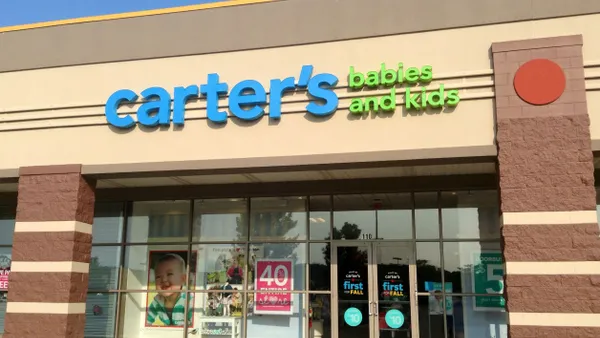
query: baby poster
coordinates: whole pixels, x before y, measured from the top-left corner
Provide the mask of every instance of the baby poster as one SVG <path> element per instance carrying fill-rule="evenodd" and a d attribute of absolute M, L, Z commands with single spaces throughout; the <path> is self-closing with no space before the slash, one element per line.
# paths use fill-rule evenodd
<path fill-rule="evenodd" d="M 145 327 L 183 327 L 185 323 L 185 312 L 186 302 L 189 303 L 187 315 L 188 327 L 193 327 L 193 294 L 186 294 L 188 282 L 186 272 L 188 263 L 190 267 L 190 276 L 195 276 L 197 252 L 192 250 L 191 257 L 188 258 L 186 250 L 172 250 L 168 251 L 156 250 L 149 251 L 148 268 L 148 288 L 149 292 L 147 297 L 146 318 Z M 189 284 L 192 290 L 195 283 L 192 279 Z"/>

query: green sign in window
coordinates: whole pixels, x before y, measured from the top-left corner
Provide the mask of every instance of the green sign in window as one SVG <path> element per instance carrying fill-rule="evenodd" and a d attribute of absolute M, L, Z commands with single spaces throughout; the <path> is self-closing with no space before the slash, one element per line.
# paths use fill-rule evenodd
<path fill-rule="evenodd" d="M 490 294 L 490 296 L 476 296 L 474 306 L 475 310 L 491 311 L 504 309 L 505 305 L 505 298 L 497 295 L 502 295 L 504 290 L 504 266 L 501 252 L 495 251 L 486 251 L 474 254 L 473 275 L 473 292 L 477 294 Z"/>

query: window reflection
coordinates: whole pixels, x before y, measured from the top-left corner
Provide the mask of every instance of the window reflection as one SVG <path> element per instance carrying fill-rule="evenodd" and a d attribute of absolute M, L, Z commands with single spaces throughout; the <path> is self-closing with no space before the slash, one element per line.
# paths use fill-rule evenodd
<path fill-rule="evenodd" d="M 415 212 L 416 234 L 416 239 L 437 239 L 440 237 L 439 230 L 438 200 L 438 196 L 437 192 L 428 192 L 426 193 L 415 193 Z"/>
<path fill-rule="evenodd" d="M 261 271 L 255 271 L 258 261 L 278 261 L 289 262 L 291 270 L 290 272 L 293 278 L 292 290 L 306 290 L 306 268 L 307 246 L 303 243 L 251 243 L 253 254 L 249 257 L 251 264 L 248 265 L 249 280 L 256 282 Z M 255 285 L 249 284 L 247 288 L 253 289 Z"/>
<path fill-rule="evenodd" d="M 331 296 L 322 294 L 315 294 L 308 296 L 310 297 L 309 320 L 310 337 L 332 338 L 331 325 Z"/>
<path fill-rule="evenodd" d="M 504 270 L 502 254 L 500 243 L 496 242 L 446 242 L 444 245 L 444 267 L 446 271 L 446 282 L 452 283 L 453 288 L 453 292 L 485 294 L 489 293 L 498 294 L 502 294 L 503 290 L 503 284 Z"/>
<path fill-rule="evenodd" d="M 13 242 L 13 237 L 15 225 L 16 207 L 14 206 L 0 206 L 0 337 L 4 331 L 4 320 L 6 312 L 7 298 L 8 280 L 11 268 L 12 256 L 12 250 L 11 246 Z"/>
<path fill-rule="evenodd" d="M 500 239 L 499 210 L 499 203 L 496 191 L 468 191 L 466 192 L 443 192 L 441 196 L 442 210 L 443 234 L 444 238 L 455 239 Z"/>
<path fill-rule="evenodd" d="M 0 245 L 12 245 L 14 229 L 15 228 L 15 224 L 16 208 L 11 206 L 0 206 Z"/>
<path fill-rule="evenodd" d="M 375 213 L 373 205 L 373 198 L 368 195 L 336 195 L 334 198 L 334 228 L 333 239 L 339 240 L 340 239 L 350 240 L 363 239 L 376 239 Z"/>
<path fill-rule="evenodd" d="M 377 239 L 381 240 L 388 239 L 412 239 L 412 200 L 410 194 L 356 194 L 354 195 L 334 195 L 334 239 L 356 239 L 373 240 Z"/>
<path fill-rule="evenodd" d="M 235 198 L 230 199 L 217 199 L 197 200 L 194 204 L 194 218 L 193 241 L 246 241 L 248 236 L 247 211 L 247 199 Z"/>
<path fill-rule="evenodd" d="M 492 337 L 507 338 L 507 315 L 505 311 L 493 309 L 477 309 L 474 305 L 477 297 L 470 296 L 460 297 L 456 296 L 446 297 L 445 305 L 442 298 L 434 295 L 419 297 L 419 323 L 420 335 L 424 337 L 445 337 L 446 333 L 448 338 L 483 337 Z M 444 304 L 446 308 L 444 313 Z M 444 325 L 444 316 L 446 320 Z"/>
<path fill-rule="evenodd" d="M 302 240 L 306 239 L 307 225 L 307 202 L 305 197 L 279 197 L 277 198 L 255 198 L 251 200 L 250 231 L 250 240 Z"/>
<path fill-rule="evenodd" d="M 418 292 L 429 292 L 429 286 L 433 283 L 441 283 L 441 263 L 440 246 L 439 242 L 418 242 L 416 245 L 417 253 L 416 257 L 418 288 Z"/>
<path fill-rule="evenodd" d="M 105 293 L 88 293 L 86 301 L 86 312 L 85 333 L 85 337 L 104 338 L 111 338 L 115 337 L 115 318 L 117 303 L 117 294 Z"/>
<path fill-rule="evenodd" d="M 288 313 L 285 315 L 265 315 L 260 313 L 260 309 L 264 306 L 259 293 L 249 293 L 247 303 L 248 314 L 247 321 L 247 338 L 300 338 L 304 337 L 305 327 L 305 318 L 306 308 L 305 295 L 299 294 L 281 293 L 276 295 L 280 299 L 286 299 Z"/>
<path fill-rule="evenodd" d="M 127 241 L 140 243 L 151 242 L 188 242 L 189 236 L 190 201 L 154 201 L 150 202 L 137 202 L 133 203 L 133 207 L 132 214 L 129 218 Z"/>
<path fill-rule="evenodd" d="M 249 256 L 246 252 L 246 245 L 218 244 L 208 244 L 206 245 L 194 245 L 192 249 L 198 256 L 195 280 L 196 286 L 196 290 L 211 290 L 222 289 L 227 286 L 231 286 L 231 290 L 243 290 L 245 286 L 246 273 L 250 268 L 247 263 L 255 260 L 255 253 L 253 249 Z"/>
<path fill-rule="evenodd" d="M 95 207 L 92 231 L 92 237 L 93 243 L 119 243 L 122 241 L 123 219 L 123 203 L 98 203 Z"/>
<path fill-rule="evenodd" d="M 119 266 L 122 248 L 119 246 L 92 246 L 91 257 L 89 272 L 89 290 L 100 291 L 104 291 L 117 289 L 118 285 L 118 280 Z"/>
<path fill-rule="evenodd" d="M 329 254 L 330 254 L 330 243 L 311 243 L 309 246 L 310 272 L 309 270 L 310 278 L 310 290 L 331 290 L 331 278 L 330 269 L 331 267 Z"/>
<path fill-rule="evenodd" d="M 310 209 L 309 219 L 310 233 L 310 239 L 319 240 L 330 239 L 331 217 L 331 212 L 332 208 L 331 201 L 331 196 L 327 195 L 325 196 L 314 196 L 310 197 L 309 205 Z"/>
<path fill-rule="evenodd" d="M 3 332 L 4 334 L 4 320 L 6 312 L 7 300 L 7 296 L 8 296 L 7 292 L 0 290 L 0 337 Z"/>

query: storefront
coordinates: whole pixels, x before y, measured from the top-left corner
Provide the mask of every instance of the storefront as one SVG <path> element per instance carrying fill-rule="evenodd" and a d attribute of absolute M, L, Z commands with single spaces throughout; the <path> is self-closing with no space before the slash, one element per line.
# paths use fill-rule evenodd
<path fill-rule="evenodd" d="M 351 0 L 344 3 L 288 0 L 115 20 L 8 31 L 0 35 L 0 66 L 0 337 L 5 338 L 51 337 L 104 338 L 173 337 L 292 338 L 459 338 L 600 337 L 599 265 L 600 245 L 595 184 L 596 152 L 600 150 L 600 44 L 595 37 L 600 19 L 600 5 L 524 8 L 516 0 L 502 8 L 483 6 L 477 15 L 465 15 L 477 1 L 466 1 L 429 21 L 398 20 L 397 13 L 420 13 L 422 4 Z M 309 16 L 329 29 L 291 24 Z M 235 16 L 245 35 L 230 28 L 215 29 Z M 348 13 L 325 20 L 315 13 Z M 380 23 L 358 28 L 356 22 Z M 43 42 L 61 41 L 59 48 Z"/>
<path fill-rule="evenodd" d="M 478 336 L 480 331 L 493 327 L 497 334 L 506 330 L 506 314 L 503 310 L 501 253 L 496 191 L 475 191 L 380 194 L 357 194 L 214 199 L 98 204 L 94 225 L 102 225 L 94 233 L 87 311 L 86 336 L 113 337 L 116 323 L 121 336 L 160 336 L 167 332 L 179 336 L 185 323 L 178 325 L 157 321 L 150 305 L 155 298 L 161 258 L 176 255 L 183 261 L 178 279 L 189 293 L 187 332 L 192 336 L 216 335 L 258 337 L 298 336 L 331 337 L 335 330 L 342 337 L 349 328 L 367 338 L 373 328 L 382 334 L 411 338 L 418 331 L 427 336 L 443 336 L 445 320 L 453 336 Z M 442 281 L 447 285 L 448 309 L 439 306 L 435 291 L 441 292 Z M 485 272 L 476 269 L 488 269 L 500 280 L 494 287 Z M 389 308 L 399 308 L 398 318 L 384 318 Z M 486 261 L 487 257 L 499 258 L 499 265 Z M 121 324 L 113 317 L 118 306 Z M 189 268 L 189 280 L 185 279 L 185 267 Z M 471 322 L 465 325 L 464 312 Z M 92 314 L 101 308 L 102 315 Z"/>

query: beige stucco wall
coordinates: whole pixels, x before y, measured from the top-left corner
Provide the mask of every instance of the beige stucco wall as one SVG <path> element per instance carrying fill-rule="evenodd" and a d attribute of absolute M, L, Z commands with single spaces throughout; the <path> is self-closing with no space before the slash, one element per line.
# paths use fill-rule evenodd
<path fill-rule="evenodd" d="M 600 15 L 576 17 L 487 26 L 329 43 L 238 52 L 14 72 L 0 73 L 0 92 L 2 96 L 0 107 L 0 170 L 17 168 L 22 166 L 79 163 L 89 165 L 263 157 L 318 154 L 336 154 L 392 150 L 411 151 L 411 158 L 430 156 L 428 152 L 416 153 L 410 150 L 439 149 L 438 156 L 458 156 L 452 150 L 467 147 L 476 147 L 489 155 L 494 155 L 493 92 L 489 49 L 492 42 L 562 35 L 584 34 L 584 59 L 600 61 L 600 42 L 594 36 L 600 28 Z M 328 72 L 338 75 L 341 85 L 345 84 L 349 65 L 364 70 L 377 69 L 381 62 L 392 64 L 403 62 L 408 66 L 433 65 L 434 79 L 442 76 L 445 86 L 460 88 L 462 101 L 453 112 L 418 116 L 403 116 L 400 109 L 390 118 L 353 119 L 348 113 L 349 93 L 343 88 L 337 90 L 340 96 L 340 109 L 332 118 L 317 122 L 302 113 L 304 94 L 286 97 L 282 107 L 283 115 L 279 124 L 271 124 L 266 117 L 254 124 L 229 123 L 221 128 L 214 128 L 204 119 L 189 120 L 182 130 L 168 130 L 116 132 L 105 124 L 103 104 L 110 94 L 123 87 L 138 91 L 156 85 L 171 89 L 175 86 L 205 83 L 207 73 L 216 72 L 231 85 L 243 79 L 257 79 L 267 86 L 269 79 L 298 76 L 302 64 L 313 63 L 316 72 Z M 593 107 L 600 103 L 593 93 L 590 99 L 593 136 L 600 139 L 600 131 Z M 187 118 L 204 118 L 205 110 L 187 111 Z M 202 108 L 202 104 L 191 104 L 187 107 Z"/>

